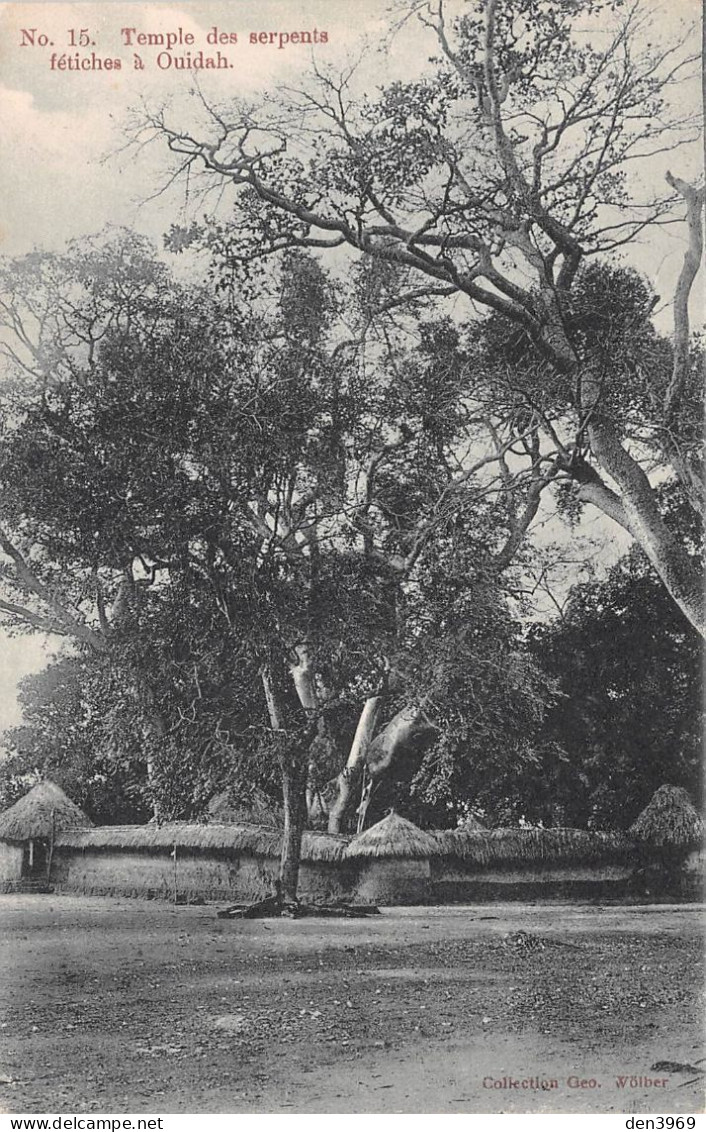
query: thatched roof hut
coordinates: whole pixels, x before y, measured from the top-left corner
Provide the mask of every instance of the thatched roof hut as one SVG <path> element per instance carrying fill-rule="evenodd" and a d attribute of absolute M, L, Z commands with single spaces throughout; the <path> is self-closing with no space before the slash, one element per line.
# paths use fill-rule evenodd
<path fill-rule="evenodd" d="M 656 792 L 630 828 L 630 832 L 634 837 L 655 847 L 688 849 L 694 847 L 703 841 L 705 828 L 703 819 L 694 806 L 687 792 L 682 788 L 664 784 Z"/>
<path fill-rule="evenodd" d="M 280 829 L 244 823 L 199 824 L 195 823 L 173 822 L 160 825 L 107 826 L 90 829 L 66 831 L 57 837 L 57 845 L 65 848 L 118 850 L 184 849 L 219 852 L 225 850 L 259 856 L 278 857 L 281 851 L 283 833 Z M 347 837 L 308 831 L 304 834 L 302 846 L 302 860 L 332 862 L 341 860 L 349 840 Z"/>
<path fill-rule="evenodd" d="M 490 830 L 476 830 L 460 829 L 440 831 L 435 834 L 438 850 L 444 857 L 457 858 L 481 868 L 488 866 L 522 866 L 531 863 L 585 865 L 589 864 L 615 862 L 628 856 L 632 845 L 630 838 L 620 832 L 602 832 L 563 828 L 507 828 Z"/>
<path fill-rule="evenodd" d="M 24 841 L 51 837 L 54 832 L 72 829 L 85 829 L 91 827 L 92 823 L 85 813 L 71 800 L 59 786 L 49 780 L 45 780 L 39 783 L 13 805 L 0 815 L 0 839 L 11 841 Z"/>
<path fill-rule="evenodd" d="M 343 854 L 346 859 L 357 858 L 396 858 L 421 859 L 439 855 L 439 847 L 434 836 L 421 830 L 414 824 L 392 811 L 385 818 L 359 835 L 353 838 Z"/>

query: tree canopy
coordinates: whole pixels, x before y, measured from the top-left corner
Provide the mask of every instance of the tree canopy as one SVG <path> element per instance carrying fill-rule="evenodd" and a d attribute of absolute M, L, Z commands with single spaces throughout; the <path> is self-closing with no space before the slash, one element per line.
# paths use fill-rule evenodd
<path fill-rule="evenodd" d="M 437 53 L 432 71 L 413 81 L 392 83 L 374 97 L 356 91 L 355 69 L 338 75 L 317 66 L 303 89 L 280 92 L 258 104 L 199 105 L 202 122 L 172 122 L 164 111 L 148 112 L 139 135 L 166 142 L 183 174 L 200 169 L 206 184 L 233 186 L 233 217 L 172 231 L 174 248 L 204 237 L 227 271 L 246 279 L 265 256 L 304 246 L 348 264 L 365 261 L 374 266 L 379 317 L 408 302 L 466 300 L 469 317 L 490 312 L 512 351 L 495 358 L 495 386 L 499 371 L 512 391 L 514 440 L 531 438 L 534 475 L 527 501 L 559 478 L 572 485 L 577 503 L 593 505 L 626 530 L 643 550 L 677 604 L 698 629 L 703 629 L 701 573 L 688 550 L 666 527 L 655 488 L 661 475 L 678 480 L 695 514 L 703 515 L 698 386 L 701 356 L 692 349 L 688 302 L 701 259 L 704 192 L 671 173 L 662 187 L 630 175 L 632 167 L 699 135 L 696 117 L 676 93 L 695 62 L 684 37 L 666 44 L 651 36 L 637 5 L 549 0 L 481 0 L 469 7 L 409 0 L 399 6 L 399 20 L 419 19 Z M 674 336 L 658 344 L 649 326 L 652 298 L 639 281 L 606 266 L 607 258 L 652 226 L 674 218 L 677 206 L 685 216 L 688 243 L 674 299 Z M 637 365 L 605 348 L 629 327 L 631 336 L 650 338 Z M 596 319 L 587 324 L 591 296 L 602 300 Z M 485 369 L 478 376 L 477 392 L 488 388 Z"/>
<path fill-rule="evenodd" d="M 188 813 L 206 800 L 216 763 L 236 769 L 245 758 L 250 776 L 266 748 L 295 796 L 294 819 L 306 793 L 310 814 L 353 748 L 360 715 L 375 700 L 374 726 L 348 767 L 347 786 L 355 785 L 364 761 L 374 783 L 404 754 L 425 757 L 421 776 L 451 816 L 469 797 L 454 762 L 477 760 L 477 777 L 495 762 L 531 758 L 531 736 L 550 693 L 523 647 L 501 580 L 515 537 L 513 491 L 484 478 L 485 457 L 463 465 L 463 499 L 456 501 L 458 452 L 470 446 L 486 419 L 471 411 L 465 350 L 457 329 L 444 321 L 420 322 L 412 345 L 398 340 L 369 352 L 336 342 L 339 296 L 317 261 L 294 252 L 248 301 L 164 282 L 164 308 L 146 291 L 131 299 L 130 322 L 108 321 L 92 351 L 66 340 L 65 354 L 40 376 L 19 364 L 1 464 L 5 561 L 3 610 L 10 623 L 62 631 L 96 656 L 135 702 L 142 754 L 163 813 Z M 80 255 L 64 262 L 59 294 L 71 290 L 75 319 L 80 314 Z M 113 248 L 109 243 L 102 270 L 113 272 Z M 337 824 L 355 800 L 349 788 Z M 138 279 L 151 278 L 149 264 L 139 264 Z M 24 281 L 36 286 L 32 261 Z M 88 286 L 85 301 L 90 312 L 95 297 Z M 396 380 L 404 358 L 405 380 Z"/>

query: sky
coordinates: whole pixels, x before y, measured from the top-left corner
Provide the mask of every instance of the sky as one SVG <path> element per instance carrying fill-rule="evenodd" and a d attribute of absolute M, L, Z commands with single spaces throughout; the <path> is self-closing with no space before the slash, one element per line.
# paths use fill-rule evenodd
<path fill-rule="evenodd" d="M 234 66 L 226 71 L 199 75 L 203 91 L 214 97 L 250 97 L 281 82 L 294 84 L 311 64 L 313 48 L 299 44 L 249 44 L 249 34 L 327 31 L 329 43 L 317 47 L 331 63 L 344 64 L 350 56 L 352 3 L 335 0 L 307 0 L 294 6 L 273 0 L 257 3 L 128 4 L 104 0 L 99 4 L 24 3 L 0 5 L 0 151 L 4 156 L 0 178 L 0 253 L 14 257 L 35 249 L 60 250 L 68 240 L 99 232 L 106 224 L 126 225 L 158 241 L 168 225 L 164 200 L 147 201 L 166 172 L 159 153 L 122 153 L 126 115 L 144 99 L 152 104 L 184 100 L 193 84 L 193 71 L 160 70 L 155 63 L 160 47 L 137 45 L 136 35 L 180 34 L 183 42 L 190 33 L 209 53 L 218 49 L 203 42 L 211 31 L 238 37 L 238 45 L 220 45 Z M 59 642 L 38 635 L 7 638 L 0 634 L 0 732 L 20 721 L 16 685 L 23 676 L 42 669 Z M 52 55 L 76 55 L 69 39 L 79 43 L 83 27 L 95 44 L 80 54 L 121 60 L 122 69 L 86 72 L 52 69 Z M 373 45 L 386 33 L 385 7 L 375 0 L 355 0 L 356 24 Z M 145 71 L 135 71 L 133 46 L 141 55 Z M 199 50 L 184 42 L 173 54 Z M 403 70 L 393 51 L 390 64 Z M 171 207 L 179 208 L 180 198 L 175 194 Z M 121 28 L 135 28 L 130 36 L 121 33 Z"/>
<path fill-rule="evenodd" d="M 5 172 L 1 244 L 7 254 L 21 253 L 31 247 L 58 248 L 69 238 L 98 230 L 106 223 L 128 224 L 147 234 L 159 236 L 165 225 L 163 201 L 144 202 L 155 187 L 150 175 L 159 173 L 161 161 L 157 154 L 122 154 L 126 113 L 141 103 L 179 105 L 193 86 L 195 72 L 159 68 L 160 46 L 138 46 L 136 36 L 181 34 L 182 46 L 174 47 L 174 55 L 219 49 L 204 42 L 214 28 L 219 36 L 235 34 L 239 43 L 220 47 L 232 67 L 212 73 L 201 71 L 198 77 L 205 95 L 214 99 L 253 96 L 280 83 L 295 84 L 311 63 L 313 49 L 320 60 L 343 66 L 354 54 L 364 54 L 372 83 L 380 72 L 375 48 L 386 34 L 385 4 L 375 0 L 302 0 L 296 4 L 273 0 L 255 3 L 128 4 L 106 0 L 99 4 L 24 3 L 0 6 L 0 77 L 3 105 L 0 141 L 4 152 L 13 156 L 11 173 Z M 80 72 L 52 69 L 52 57 L 77 53 L 69 45 L 71 28 L 76 41 L 85 27 L 97 56 L 121 59 L 122 70 Z M 409 70 L 409 51 L 398 41 L 385 60 L 385 71 L 392 75 Z M 328 43 L 315 46 L 280 42 L 280 35 L 327 32 Z M 250 34 L 275 33 L 276 43 L 250 45 Z M 145 70 L 135 70 L 135 53 L 139 54 Z M 196 39 L 192 47 L 185 42 L 190 34 Z M 355 11 L 355 30 L 351 26 L 351 12 Z M 41 35 L 50 42 L 40 46 Z"/>
<path fill-rule="evenodd" d="M 198 74 L 206 98 L 253 97 L 282 83 L 294 86 L 311 63 L 312 47 L 293 41 L 305 32 L 319 41 L 314 50 L 318 60 L 341 66 L 359 57 L 361 81 L 373 88 L 388 79 L 420 73 L 430 50 L 418 25 L 410 24 L 380 53 L 389 25 L 386 0 L 223 0 L 219 3 L 135 4 L 103 0 L 99 3 L 0 3 L 0 208 L 0 253 L 13 256 L 36 249 L 59 250 L 69 240 L 98 232 L 108 223 L 128 226 L 159 241 L 170 221 L 179 219 L 184 196 L 153 197 L 166 172 L 164 156 L 157 148 L 139 153 L 124 148 L 126 116 L 144 99 L 148 104 L 171 103 L 174 120 L 194 83 L 194 72 L 165 66 L 164 48 L 149 37 L 172 35 L 179 39 L 172 54 L 221 51 L 230 65 L 225 69 Z M 0 730 L 17 722 L 16 684 L 19 677 L 41 667 L 53 642 L 17 637 L 0 642 Z M 673 230 L 655 239 L 653 235 L 632 255 L 663 296 L 671 293 L 683 250 L 682 234 Z M 658 34 L 668 36 L 681 18 L 697 20 L 701 0 L 640 0 L 641 10 L 653 12 Z M 94 55 L 104 63 L 102 70 L 77 70 L 70 67 L 78 50 L 83 58 Z M 651 162 L 641 175 L 661 179 L 669 162 L 666 157 Z M 679 156 L 684 165 L 673 170 L 686 177 L 695 175 L 695 151 Z M 698 99 L 696 86 L 684 90 L 685 101 Z M 120 61 L 120 68 L 104 66 L 107 59 Z M 207 43 L 208 35 L 221 39 L 218 46 Z"/>

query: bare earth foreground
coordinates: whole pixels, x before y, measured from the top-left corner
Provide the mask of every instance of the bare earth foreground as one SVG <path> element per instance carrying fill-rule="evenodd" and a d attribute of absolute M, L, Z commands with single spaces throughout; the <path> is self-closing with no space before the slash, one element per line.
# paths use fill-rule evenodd
<path fill-rule="evenodd" d="M 618 907 L 501 904 L 467 907 L 389 909 L 369 920 L 217 921 L 214 906 L 178 908 L 133 900 L 0 895 L 0 1110 L 7 1112 L 177 1113 L 182 1112 L 622 1112 L 691 1113 L 704 1111 L 702 907 L 694 905 Z M 511 934 L 524 930 L 544 946 L 517 947 Z M 677 1063 L 683 1070 L 651 1071 L 659 1061 Z M 646 1086 L 643 1078 L 666 1080 L 663 1087 Z"/>

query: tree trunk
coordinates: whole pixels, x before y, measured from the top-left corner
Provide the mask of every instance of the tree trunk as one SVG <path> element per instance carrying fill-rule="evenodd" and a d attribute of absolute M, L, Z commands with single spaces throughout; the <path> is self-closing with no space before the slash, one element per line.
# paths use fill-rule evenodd
<path fill-rule="evenodd" d="M 589 428 L 589 436 L 594 453 L 600 465 L 619 488 L 621 500 L 631 531 L 673 599 L 693 626 L 702 637 L 706 636 L 704 621 L 704 597 L 701 577 L 690 560 L 682 541 L 668 529 L 658 509 L 654 492 L 644 471 L 622 445 L 611 423 L 597 413 Z"/>
<path fill-rule="evenodd" d="M 560 372 L 576 377 L 582 415 L 586 422 L 591 449 L 599 466 L 617 488 L 617 494 L 606 484 L 584 484 L 582 498 L 592 502 L 631 533 L 659 576 L 673 600 L 701 636 L 706 637 L 703 579 L 681 539 L 668 528 L 660 511 L 656 494 L 645 471 L 627 449 L 612 418 L 604 411 L 603 390 L 599 378 L 581 367 L 580 361 L 564 332 L 561 314 L 551 297 L 545 306 L 550 316 L 549 323 L 557 330 L 550 343 L 553 360 Z M 668 430 L 688 365 L 689 337 L 688 301 L 694 279 L 702 258 L 702 228 L 703 192 L 694 190 L 669 174 L 667 180 L 683 194 L 687 202 L 690 239 L 675 298 L 675 352 L 673 373 L 664 399 L 664 424 Z"/>
<path fill-rule="evenodd" d="M 169 730 L 164 716 L 157 705 L 157 698 L 151 683 L 146 680 L 142 674 L 137 674 L 137 681 L 138 693 L 141 697 L 145 716 L 146 727 L 152 738 L 159 745 L 167 735 Z M 155 784 L 155 776 L 154 759 L 150 751 L 150 741 L 148 737 L 146 743 L 147 751 L 146 770 L 148 791 L 154 820 L 159 822 L 162 816 L 162 810 Z"/>
<path fill-rule="evenodd" d="M 330 794 L 331 784 L 324 779 L 324 768 L 335 764 L 339 761 L 336 740 L 326 716 L 321 715 L 318 720 L 317 731 L 309 750 L 306 795 L 307 819 L 308 828 L 320 828 L 321 824 L 328 822 L 329 807 L 328 798 Z"/>
<path fill-rule="evenodd" d="M 337 795 L 329 813 L 328 829 L 329 833 L 341 833 L 346 816 L 349 812 L 361 779 L 368 749 L 372 741 L 375 727 L 379 715 L 382 696 L 368 698 L 362 710 L 346 764 L 336 780 Z"/>
<path fill-rule="evenodd" d="M 377 779 L 390 769 L 393 763 L 403 750 L 416 749 L 436 730 L 427 718 L 422 708 L 417 705 L 406 705 L 390 721 L 369 747 L 367 757 L 368 770 L 372 779 Z"/>
<path fill-rule="evenodd" d="M 282 902 L 286 904 L 296 904 L 301 854 L 301 846 L 306 816 L 305 795 L 307 772 L 307 759 L 298 760 L 297 755 L 286 751 L 281 761 L 281 768 L 284 810 L 284 830 L 282 850 L 280 862 L 280 893 Z"/>
<path fill-rule="evenodd" d="M 363 765 L 367 766 L 372 786 L 389 771 L 393 764 L 404 754 L 419 750 L 436 730 L 419 705 L 407 705 L 395 715 L 375 738 L 371 738 L 379 712 L 381 696 L 367 701 L 360 719 L 347 764 L 337 781 L 339 792 L 329 818 L 329 832 L 339 832 L 343 827 L 357 794 L 357 788 L 361 780 Z"/>
<path fill-rule="evenodd" d="M 305 826 L 309 736 L 307 727 L 302 728 L 293 687 L 285 687 L 293 673 L 276 672 L 268 665 L 260 672 L 271 725 L 278 738 L 284 812 L 284 829 L 280 868 L 280 899 L 285 904 L 296 903 L 301 853 L 301 843 Z M 300 747 L 294 737 L 299 731 L 303 732 Z"/>
<path fill-rule="evenodd" d="M 147 763 L 146 767 L 148 788 L 150 796 L 153 816 L 156 822 L 164 821 L 164 813 L 156 779 L 154 756 L 150 753 L 147 757 Z M 158 744 L 161 744 L 167 735 L 169 730 L 164 716 L 153 703 L 148 712 L 150 729 Z"/>
<path fill-rule="evenodd" d="M 297 661 L 290 665 L 290 671 L 299 701 L 306 712 L 313 713 L 317 712 L 319 705 L 316 691 L 313 668 L 308 646 L 303 643 L 296 648 Z"/>

